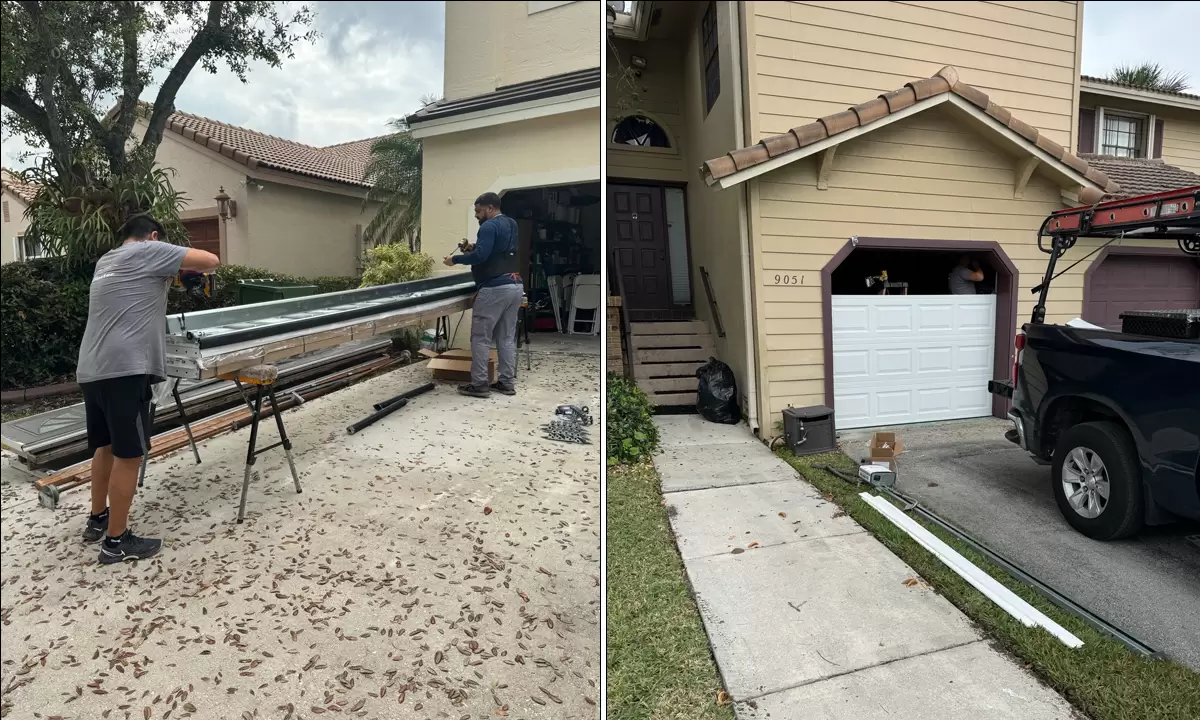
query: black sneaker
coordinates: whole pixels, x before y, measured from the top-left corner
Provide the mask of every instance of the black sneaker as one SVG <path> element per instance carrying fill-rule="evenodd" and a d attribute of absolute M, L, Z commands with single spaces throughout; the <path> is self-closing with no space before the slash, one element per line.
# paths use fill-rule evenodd
<path fill-rule="evenodd" d="M 458 392 L 463 395 L 480 398 L 490 398 L 490 391 L 488 387 L 480 387 L 469 384 L 465 384 L 458 387 Z"/>
<path fill-rule="evenodd" d="M 107 512 L 98 521 L 95 516 L 89 515 L 87 521 L 83 535 L 83 540 L 88 543 L 92 543 L 100 541 L 105 536 L 108 526 L 108 515 Z"/>
<path fill-rule="evenodd" d="M 153 556 L 159 552 L 162 546 L 162 540 L 142 538 L 127 530 L 120 538 L 115 547 L 110 547 L 107 541 L 102 543 L 99 555 L 99 563 L 104 564 L 112 564 L 130 560 L 146 559 Z"/>
<path fill-rule="evenodd" d="M 508 385 L 498 382 L 489 385 L 491 390 L 507 396 L 516 396 L 516 389 L 514 385 Z"/>

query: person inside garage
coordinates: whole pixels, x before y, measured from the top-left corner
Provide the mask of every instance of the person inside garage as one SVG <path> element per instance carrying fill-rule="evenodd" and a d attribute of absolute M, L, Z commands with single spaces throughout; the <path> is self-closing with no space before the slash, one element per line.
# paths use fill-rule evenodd
<path fill-rule="evenodd" d="M 977 284 L 984 280 L 984 274 L 979 262 L 964 254 L 959 259 L 957 266 L 950 272 L 948 280 L 950 293 L 956 295 L 972 295 L 978 293 Z"/>
<path fill-rule="evenodd" d="M 487 398 L 492 390 L 508 395 L 515 395 L 516 351 L 516 325 L 524 294 L 523 282 L 518 270 L 518 227 L 516 221 L 501 212 L 501 198 L 497 193 L 489 192 L 480 196 L 474 203 L 475 216 L 480 225 L 475 245 L 464 254 L 445 257 L 444 262 L 448 267 L 457 264 L 470 266 L 477 291 L 472 310 L 471 346 L 472 358 L 471 381 L 457 389 L 464 395 Z M 489 385 L 488 366 L 493 341 L 498 355 L 498 382 Z"/>

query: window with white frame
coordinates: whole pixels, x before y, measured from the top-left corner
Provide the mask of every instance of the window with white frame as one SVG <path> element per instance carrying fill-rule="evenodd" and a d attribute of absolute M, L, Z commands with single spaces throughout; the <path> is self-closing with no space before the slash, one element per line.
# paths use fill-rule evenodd
<path fill-rule="evenodd" d="M 1116 112 L 1105 108 L 1101 118 L 1099 150 L 1102 155 L 1129 158 L 1147 158 L 1147 117 L 1139 115 Z"/>
<path fill-rule="evenodd" d="M 40 243 L 34 238 L 21 235 L 17 239 L 20 244 L 22 252 L 22 259 L 26 260 L 45 257 L 46 254 Z"/>

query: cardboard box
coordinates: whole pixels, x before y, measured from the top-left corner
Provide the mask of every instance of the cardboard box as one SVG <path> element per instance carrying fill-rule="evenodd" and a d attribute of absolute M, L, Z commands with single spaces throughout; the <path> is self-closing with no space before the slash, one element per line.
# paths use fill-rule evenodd
<path fill-rule="evenodd" d="M 471 360 L 471 350 L 457 349 L 450 349 L 432 358 L 429 363 L 429 368 L 433 371 L 433 379 L 440 380 L 466 382 L 470 382 Z M 494 383 L 498 380 L 497 357 L 496 350 L 491 350 L 488 366 L 489 383 Z M 419 354 L 428 357 L 433 356 L 432 351 L 422 349 Z"/>
<path fill-rule="evenodd" d="M 868 452 L 869 462 L 873 464 L 885 465 L 890 468 L 893 473 L 897 472 L 896 457 L 903 452 L 904 446 L 903 441 L 895 432 L 876 432 L 872 434 Z"/>

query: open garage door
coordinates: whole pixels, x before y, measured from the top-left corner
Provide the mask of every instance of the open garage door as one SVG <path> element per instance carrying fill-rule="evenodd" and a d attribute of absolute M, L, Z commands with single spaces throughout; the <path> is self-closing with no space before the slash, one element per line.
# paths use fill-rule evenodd
<path fill-rule="evenodd" d="M 1200 259 L 1182 255 L 1159 255 L 1109 254 L 1089 273 L 1083 319 L 1113 330 L 1121 330 L 1120 313 L 1132 310 L 1200 309 Z"/>
<path fill-rule="evenodd" d="M 997 299 L 996 295 L 840 295 L 832 297 L 832 329 L 834 393 L 837 427 L 841 429 L 991 416 L 992 400 L 986 386 L 993 377 Z"/>

